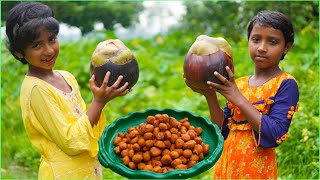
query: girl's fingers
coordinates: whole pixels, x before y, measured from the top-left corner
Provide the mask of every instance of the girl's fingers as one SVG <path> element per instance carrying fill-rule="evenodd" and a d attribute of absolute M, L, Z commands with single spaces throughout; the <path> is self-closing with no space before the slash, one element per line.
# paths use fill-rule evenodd
<path fill-rule="evenodd" d="M 126 90 L 129 84 L 127 81 L 124 85 L 119 88 L 118 88 L 120 92 L 122 92 Z"/>
<path fill-rule="evenodd" d="M 207 85 L 208 85 L 210 89 L 212 89 L 216 91 L 222 89 L 223 87 L 224 86 L 210 81 L 207 81 Z"/>
<path fill-rule="evenodd" d="M 111 87 L 115 89 L 117 89 L 121 82 L 123 78 L 123 77 L 124 76 L 120 75 L 115 82 Z"/>
<path fill-rule="evenodd" d="M 89 86 L 91 90 L 97 87 L 94 81 L 95 81 L 95 75 L 93 74 L 90 79 L 89 82 Z"/>
<path fill-rule="evenodd" d="M 100 88 L 106 88 L 108 86 L 108 82 L 110 77 L 110 71 L 108 71 L 105 76 L 102 84 Z"/>
<path fill-rule="evenodd" d="M 223 76 L 216 71 L 215 70 L 214 74 L 225 86 L 228 82 L 228 80 Z"/>
<path fill-rule="evenodd" d="M 228 74 L 229 77 L 229 81 L 234 81 L 234 74 L 229 66 L 226 66 L 226 70 Z"/>
<path fill-rule="evenodd" d="M 123 96 L 129 93 L 131 90 L 127 89 L 123 91 L 122 91 L 120 95 L 121 96 Z"/>

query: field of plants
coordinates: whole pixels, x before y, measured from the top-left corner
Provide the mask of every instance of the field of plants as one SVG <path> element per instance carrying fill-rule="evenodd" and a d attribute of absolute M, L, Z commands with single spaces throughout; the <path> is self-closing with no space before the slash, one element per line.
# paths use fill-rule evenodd
<path fill-rule="evenodd" d="M 107 104 L 104 110 L 109 125 L 116 119 L 134 111 L 143 111 L 148 108 L 172 108 L 189 111 L 202 116 L 209 117 L 209 113 L 205 99 L 186 86 L 182 77 L 184 58 L 189 48 L 199 34 L 188 32 L 174 32 L 165 36 L 160 35 L 150 39 L 135 39 L 123 41 L 135 55 L 139 64 L 140 76 L 137 83 L 128 95 L 118 98 Z M 297 33 L 294 45 L 292 49 L 281 63 L 281 68 L 294 76 L 298 82 L 300 94 L 299 110 L 294 116 L 290 130 L 290 138 L 277 148 L 278 175 L 280 179 L 319 179 L 319 94 L 318 32 L 308 26 L 301 31 Z M 39 155 L 32 146 L 25 132 L 22 120 L 19 99 L 20 86 L 27 68 L 13 58 L 7 50 L 3 42 L 2 47 L 1 64 L 2 68 L 1 79 L 2 92 L 1 113 L 1 136 L 2 146 L 1 167 L 2 179 L 36 179 L 39 163 Z M 60 44 L 60 53 L 55 69 L 64 69 L 72 73 L 78 80 L 84 100 L 89 104 L 92 98 L 88 83 L 90 75 L 89 67 L 91 55 L 97 44 L 105 39 L 96 39 L 91 37 L 90 39 L 84 38 L 76 42 Z M 235 42 L 226 37 L 233 49 L 233 56 L 236 77 L 253 74 L 253 64 L 249 56 L 246 36 Z M 108 169 L 103 169 L 103 175 L 105 179 L 126 179 Z M 210 179 L 212 174 L 211 169 L 191 179 Z M 112 32 L 106 32 L 108 39 L 116 38 Z M 219 102 L 221 106 L 225 103 L 225 99 L 219 95 Z M 221 36 L 218 34 L 206 34 L 214 37 Z"/>

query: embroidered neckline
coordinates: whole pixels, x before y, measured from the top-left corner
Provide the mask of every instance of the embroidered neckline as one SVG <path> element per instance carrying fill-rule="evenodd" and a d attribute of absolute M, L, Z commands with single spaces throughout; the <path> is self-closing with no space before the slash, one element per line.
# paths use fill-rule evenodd
<path fill-rule="evenodd" d="M 64 94 L 72 94 L 74 91 L 73 87 L 72 87 L 70 82 L 69 82 L 67 78 L 64 77 L 63 73 L 62 73 L 58 70 L 53 71 L 56 72 L 60 74 L 67 83 L 71 89 L 71 92 L 66 92 L 59 89 L 47 82 L 39 78 L 32 76 L 25 75 L 25 78 L 35 79 L 43 83 L 49 85 L 47 86 L 51 87 L 56 90 L 63 93 Z"/>
<path fill-rule="evenodd" d="M 282 73 L 272 78 L 260 85 L 254 86 L 250 85 L 249 81 L 252 76 L 253 75 L 249 76 L 246 76 L 247 79 L 246 80 L 247 86 L 251 88 L 257 88 L 262 87 L 268 84 L 274 80 L 280 78 L 282 76 L 287 75 L 287 74 L 286 72 L 282 72 Z"/>

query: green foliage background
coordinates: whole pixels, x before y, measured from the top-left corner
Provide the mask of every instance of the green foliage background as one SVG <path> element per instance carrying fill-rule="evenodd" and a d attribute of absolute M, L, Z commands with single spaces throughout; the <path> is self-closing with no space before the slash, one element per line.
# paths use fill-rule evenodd
<path fill-rule="evenodd" d="M 185 28 L 183 32 L 175 29 L 167 35 L 159 35 L 150 39 L 137 38 L 123 41 L 133 52 L 138 60 L 140 71 L 140 78 L 130 94 L 115 99 L 106 105 L 104 111 L 109 124 L 119 117 L 134 111 L 142 111 L 148 108 L 171 108 L 187 110 L 203 116 L 209 117 L 205 98 L 191 91 L 185 84 L 182 77 L 184 58 L 189 48 L 199 34 L 205 34 L 216 37 L 221 36 L 225 37 L 233 48 L 233 58 L 235 66 L 235 76 L 238 77 L 253 74 L 253 64 L 249 56 L 247 46 L 247 39 L 244 33 L 240 34 L 238 38 L 234 38 L 212 31 L 189 29 Z M 277 148 L 276 147 L 279 179 L 319 179 L 319 67 L 319 38 L 317 22 L 312 21 L 299 29 L 296 33 L 294 46 L 280 65 L 283 70 L 292 74 L 298 82 L 300 94 L 299 110 L 294 116 L 290 130 L 291 137 Z M 36 179 L 39 163 L 39 155 L 32 146 L 25 132 L 21 116 L 19 97 L 21 83 L 28 68 L 12 57 L 2 43 L 1 50 L 1 116 L 1 136 L 2 148 L 1 153 L 2 179 Z M 92 97 L 89 87 L 89 67 L 91 55 L 97 44 L 105 39 L 92 38 L 83 38 L 76 42 L 60 44 L 60 54 L 55 69 L 61 69 L 68 70 L 76 77 L 81 88 L 82 95 L 86 103 L 90 104 Z M 108 169 L 103 169 L 104 179 L 126 179 Z M 191 179 L 211 179 L 212 169 Z M 110 31 L 105 31 L 108 39 L 117 37 Z M 222 107 L 226 101 L 223 97 L 219 95 L 219 102 Z"/>

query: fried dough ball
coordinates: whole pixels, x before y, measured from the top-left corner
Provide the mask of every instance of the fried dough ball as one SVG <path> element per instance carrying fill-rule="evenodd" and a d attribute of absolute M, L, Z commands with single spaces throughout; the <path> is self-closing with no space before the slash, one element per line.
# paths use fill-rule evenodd
<path fill-rule="evenodd" d="M 160 148 L 160 149 L 164 149 L 166 146 L 164 142 L 162 141 L 156 140 L 156 143 L 155 141 L 154 146 Z"/>
<path fill-rule="evenodd" d="M 159 140 L 164 140 L 165 135 L 164 132 L 160 132 L 156 135 L 156 139 Z"/>
<path fill-rule="evenodd" d="M 139 138 L 137 136 L 135 137 L 134 138 L 130 140 L 130 144 L 134 144 L 137 143 Z M 133 131 L 132 130 L 132 132 L 133 132 Z"/>
<path fill-rule="evenodd" d="M 154 130 L 154 126 L 150 124 L 147 124 L 146 126 L 146 130 L 144 131 L 149 132 L 153 132 Z"/>
<path fill-rule="evenodd" d="M 192 151 L 189 149 L 185 149 L 183 152 L 183 156 L 186 158 L 190 158 L 192 155 Z"/>
<path fill-rule="evenodd" d="M 167 124 L 163 123 L 161 123 L 160 122 L 159 127 L 161 131 L 166 131 L 168 128 Z"/>
<path fill-rule="evenodd" d="M 194 146 L 193 153 L 194 153 L 198 155 L 198 154 L 203 153 L 203 146 L 199 144 L 197 144 Z"/>
<path fill-rule="evenodd" d="M 170 118 L 168 114 L 162 114 L 163 120 L 164 123 L 168 123 L 169 122 L 169 118 Z"/>
<path fill-rule="evenodd" d="M 150 152 L 152 157 L 154 157 L 159 156 L 162 152 L 162 150 L 156 147 L 151 147 Z"/>
<path fill-rule="evenodd" d="M 200 127 L 198 127 L 194 129 L 198 136 L 200 136 L 202 133 L 202 128 Z"/>
<path fill-rule="evenodd" d="M 129 155 L 129 151 L 128 153 L 129 150 L 127 149 L 125 149 L 121 151 L 121 156 L 124 157 Z"/>
<path fill-rule="evenodd" d="M 118 147 L 117 145 L 114 149 L 114 150 L 116 154 L 120 154 L 121 152 L 119 145 Z"/>
<path fill-rule="evenodd" d="M 176 151 L 171 151 L 170 154 L 171 158 L 174 159 L 178 158 L 180 156 L 178 152 Z"/>
<path fill-rule="evenodd" d="M 123 164 L 128 165 L 130 161 L 130 157 L 128 156 L 126 156 L 122 158 L 122 160 Z"/>
<path fill-rule="evenodd" d="M 139 146 L 143 147 L 145 144 L 145 139 L 143 137 L 139 137 L 138 140 L 138 142 Z"/>
<path fill-rule="evenodd" d="M 120 132 L 119 131 L 118 135 L 120 138 L 124 138 L 125 136 L 125 134 Z"/>
<path fill-rule="evenodd" d="M 171 151 L 167 149 L 164 149 L 161 154 L 163 156 L 166 154 L 170 154 Z"/>
<path fill-rule="evenodd" d="M 174 159 L 171 163 L 171 165 L 173 168 L 177 168 L 175 167 L 179 165 L 181 164 L 182 164 L 182 163 L 181 159 L 177 158 L 178 159 Z"/>
<path fill-rule="evenodd" d="M 160 166 L 161 167 L 162 166 L 162 162 L 160 160 L 162 159 L 157 160 L 153 159 L 152 161 L 151 159 L 151 164 L 153 167 Z"/>
<path fill-rule="evenodd" d="M 197 144 L 202 144 L 202 142 L 203 142 L 201 137 L 195 137 L 194 139 Z"/>
<path fill-rule="evenodd" d="M 170 140 L 172 136 L 171 132 L 168 130 L 167 129 L 164 133 L 164 138 L 168 140 Z"/>
<path fill-rule="evenodd" d="M 153 131 L 153 135 L 156 137 L 160 131 L 160 128 L 159 127 L 155 127 Z"/>
<path fill-rule="evenodd" d="M 203 153 L 200 153 L 199 156 L 199 161 L 201 161 L 204 157 Z"/>
<path fill-rule="evenodd" d="M 210 147 L 208 144 L 202 144 L 203 150 L 203 154 L 206 155 L 209 153 Z"/>
<path fill-rule="evenodd" d="M 195 162 L 199 161 L 199 156 L 195 154 L 192 154 L 190 158 L 189 157 L 190 161 L 197 161 Z"/>
<path fill-rule="evenodd" d="M 137 164 L 137 168 L 140 170 L 145 170 L 146 164 L 142 162 L 141 162 Z"/>
<path fill-rule="evenodd" d="M 155 117 L 153 116 L 149 116 L 146 118 L 146 122 L 149 124 L 152 124 L 155 119 Z"/>
<path fill-rule="evenodd" d="M 189 134 L 185 133 L 186 134 L 182 134 L 181 137 L 185 142 L 189 141 L 191 138 Z"/>
<path fill-rule="evenodd" d="M 183 156 L 180 156 L 179 158 L 182 162 L 182 164 L 187 164 L 188 160 L 189 159 Z"/>
<path fill-rule="evenodd" d="M 169 120 L 169 124 L 174 128 L 179 128 L 180 124 L 181 123 L 174 118 L 170 117 Z"/>
<path fill-rule="evenodd" d="M 132 138 L 137 137 L 135 136 L 139 134 L 138 130 L 134 129 L 129 132 L 129 137 Z"/>
<path fill-rule="evenodd" d="M 158 173 L 162 173 L 163 171 L 161 167 L 162 166 L 154 166 L 153 170 L 151 170 Z"/>
<path fill-rule="evenodd" d="M 170 155 L 168 154 L 166 154 L 162 156 L 161 160 L 162 164 L 166 165 L 170 165 L 172 161 L 172 159 Z"/>
<path fill-rule="evenodd" d="M 189 129 L 187 132 L 187 133 L 190 137 L 190 139 L 194 139 L 197 138 L 197 134 L 194 129 Z"/>
<path fill-rule="evenodd" d="M 153 145 L 154 144 L 154 140 L 149 140 L 145 141 L 145 147 L 150 147 L 150 149 Z"/>
<path fill-rule="evenodd" d="M 186 149 L 193 149 L 196 144 L 197 143 L 193 140 L 190 140 L 188 141 L 183 144 L 183 148 Z"/>
<path fill-rule="evenodd" d="M 143 156 L 144 162 L 147 162 L 151 160 L 151 155 L 150 151 L 147 151 L 143 153 Z"/>
<path fill-rule="evenodd" d="M 170 129 L 170 132 L 173 134 L 177 134 L 179 130 L 176 128 L 174 127 Z"/>
<path fill-rule="evenodd" d="M 135 154 L 134 156 L 133 154 L 132 161 L 135 163 L 139 163 L 144 159 L 142 154 Z"/>
<path fill-rule="evenodd" d="M 128 165 L 129 168 L 135 170 L 136 168 L 136 166 L 134 162 L 129 162 Z"/>
<path fill-rule="evenodd" d="M 150 132 L 146 132 L 143 136 L 145 140 L 152 140 L 153 138 L 153 134 Z"/>
<path fill-rule="evenodd" d="M 129 149 L 128 151 L 128 155 L 131 159 L 135 154 L 135 151 L 133 149 Z"/>
<path fill-rule="evenodd" d="M 187 164 L 187 167 L 190 168 L 196 164 L 198 162 L 196 161 L 191 161 L 193 160 L 189 161 Z"/>
<path fill-rule="evenodd" d="M 175 143 L 176 141 L 179 137 L 177 134 L 171 134 L 171 140 L 170 138 L 171 143 Z"/>
<path fill-rule="evenodd" d="M 127 143 L 123 142 L 121 142 L 117 145 L 120 147 L 120 150 L 123 150 L 127 148 Z"/>
<path fill-rule="evenodd" d="M 183 147 L 185 143 L 184 142 L 181 138 L 178 138 L 175 143 L 177 149 L 178 148 L 179 149 Z"/>
<path fill-rule="evenodd" d="M 165 146 L 165 148 L 170 149 L 171 145 L 172 145 L 170 141 L 169 140 L 165 140 L 164 142 Z"/>
<path fill-rule="evenodd" d="M 118 145 L 122 140 L 122 138 L 118 136 L 114 138 L 114 145 Z"/>
<path fill-rule="evenodd" d="M 174 151 L 178 152 L 179 154 L 179 156 L 183 156 L 183 149 L 175 149 Z"/>
<path fill-rule="evenodd" d="M 145 165 L 143 170 L 147 170 L 152 171 L 153 170 L 153 166 L 151 165 Z"/>

